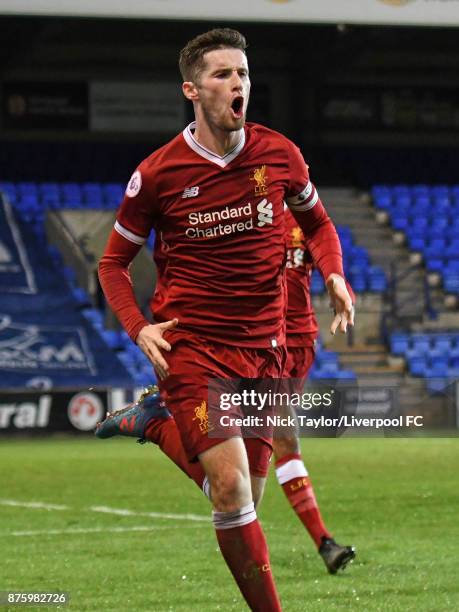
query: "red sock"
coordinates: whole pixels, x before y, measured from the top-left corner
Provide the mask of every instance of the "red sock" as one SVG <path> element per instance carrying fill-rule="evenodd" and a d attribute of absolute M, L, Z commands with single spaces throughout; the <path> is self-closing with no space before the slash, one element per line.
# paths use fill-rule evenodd
<path fill-rule="evenodd" d="M 144 434 L 145 439 L 157 444 L 166 455 L 202 489 L 205 477 L 205 473 L 199 462 L 191 463 L 186 456 L 177 426 L 175 420 L 172 418 L 165 419 L 155 418 L 148 424 Z"/>
<path fill-rule="evenodd" d="M 264 534 L 256 516 L 253 503 L 235 512 L 214 512 L 213 517 L 219 546 L 225 560 L 235 579 L 242 594 L 251 610 L 257 612 L 281 612 L 281 605 L 272 574 L 270 565 L 269 554 Z"/>
<path fill-rule="evenodd" d="M 312 485 L 300 454 L 291 454 L 285 456 L 275 463 L 277 477 L 292 507 L 308 531 L 318 548 L 319 548 L 323 538 L 330 538 L 332 537 L 324 525 L 316 499 Z"/>

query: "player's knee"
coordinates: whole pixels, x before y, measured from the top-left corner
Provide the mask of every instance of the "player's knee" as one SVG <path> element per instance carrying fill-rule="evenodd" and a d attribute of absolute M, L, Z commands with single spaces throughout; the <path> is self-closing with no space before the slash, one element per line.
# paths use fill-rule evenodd
<path fill-rule="evenodd" d="M 277 461 L 288 455 L 293 454 L 299 454 L 300 452 L 299 443 L 297 437 L 289 437 L 285 438 L 278 438 L 273 441 L 273 449 L 276 462 Z"/>
<path fill-rule="evenodd" d="M 212 501 L 215 509 L 226 512 L 230 512 L 252 501 L 252 497 L 250 483 L 250 479 L 241 471 L 237 469 L 232 469 L 221 473 L 213 477 L 210 484 L 212 495 Z"/>

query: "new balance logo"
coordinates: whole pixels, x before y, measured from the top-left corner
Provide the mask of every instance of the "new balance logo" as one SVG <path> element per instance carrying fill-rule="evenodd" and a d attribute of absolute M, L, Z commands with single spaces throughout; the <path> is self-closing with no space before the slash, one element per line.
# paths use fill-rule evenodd
<path fill-rule="evenodd" d="M 125 431 L 132 432 L 135 426 L 136 418 L 135 414 L 128 420 L 125 416 L 122 420 L 120 424 L 120 429 L 121 431 Z"/>
<path fill-rule="evenodd" d="M 199 193 L 199 187 L 197 186 L 193 186 L 195 187 L 185 188 L 182 195 L 182 199 L 196 197 Z"/>
<path fill-rule="evenodd" d="M 268 202 L 265 197 L 257 206 L 258 216 L 258 227 L 263 227 L 267 223 L 272 224 L 273 218 L 272 203 Z"/>

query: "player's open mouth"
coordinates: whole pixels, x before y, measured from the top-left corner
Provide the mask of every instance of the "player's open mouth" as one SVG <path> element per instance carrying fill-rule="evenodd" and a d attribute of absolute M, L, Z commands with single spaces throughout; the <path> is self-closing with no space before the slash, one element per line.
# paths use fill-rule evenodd
<path fill-rule="evenodd" d="M 243 116 L 243 110 L 244 100 L 242 96 L 238 96 L 232 100 L 231 109 L 232 111 L 234 116 L 239 119 Z"/>

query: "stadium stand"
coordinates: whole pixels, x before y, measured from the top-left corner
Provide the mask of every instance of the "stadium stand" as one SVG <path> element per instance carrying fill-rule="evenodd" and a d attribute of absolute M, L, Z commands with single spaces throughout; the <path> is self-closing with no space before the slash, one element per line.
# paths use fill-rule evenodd
<path fill-rule="evenodd" d="M 444 391 L 451 382 L 459 377 L 459 332 L 429 333 L 415 333 L 393 332 L 390 337 L 390 347 L 392 354 L 403 357 L 406 361 L 409 372 L 412 376 L 424 378 L 428 390 L 433 393 Z"/>
<path fill-rule="evenodd" d="M 394 231 L 403 232 L 410 249 L 421 254 L 427 271 L 440 274 L 445 292 L 459 296 L 459 185 L 427 185 L 419 184 L 410 186 L 401 184 L 392 186 L 386 185 L 377 185 L 372 188 L 373 202 L 377 208 L 387 213 Z"/>
<path fill-rule="evenodd" d="M 26 209 L 24 217 L 28 222 L 21 222 L 8 202 L 0 199 L 0 283 L 1 287 L 0 310 L 0 327 L 2 334 L 0 353 L 1 387 L 12 388 L 25 385 L 36 376 L 47 378 L 55 388 L 79 385 L 83 387 L 121 385 L 127 388 L 133 387 L 135 382 L 126 367 L 108 347 L 107 339 L 98 325 L 95 317 L 88 316 L 93 310 L 89 305 L 89 299 L 82 291 L 74 288 L 74 272 L 64 266 L 57 251 L 51 248 L 47 251 L 43 233 L 36 231 L 41 228 L 40 211 L 34 206 Z"/>
<path fill-rule="evenodd" d="M 438 184 L 434 185 L 420 184 L 409 185 L 405 184 L 388 185 L 379 184 L 372 187 L 371 192 L 373 203 L 378 211 L 384 211 L 394 233 L 402 234 L 409 251 L 419 255 L 422 259 L 426 275 L 434 273 L 441 279 L 441 287 L 444 293 L 459 297 L 459 185 Z M 432 394 L 444 393 L 453 380 L 459 378 L 459 336 L 457 332 L 436 327 L 435 331 L 429 331 L 427 325 L 421 325 L 422 330 L 411 331 L 410 326 L 403 331 L 396 329 L 391 332 L 388 339 L 390 350 L 393 355 L 404 359 L 410 375 L 424 380 L 427 390 Z M 438 318 L 438 312 L 434 312 L 431 317 Z"/>

